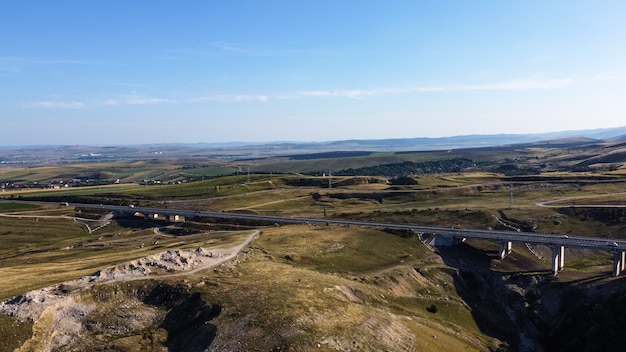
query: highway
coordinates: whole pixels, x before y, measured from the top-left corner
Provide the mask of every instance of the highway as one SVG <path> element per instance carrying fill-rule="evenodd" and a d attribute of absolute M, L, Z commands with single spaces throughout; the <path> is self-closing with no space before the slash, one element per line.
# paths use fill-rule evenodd
<path fill-rule="evenodd" d="M 626 240 L 558 234 L 536 233 L 527 232 L 484 230 L 444 227 L 424 226 L 416 224 L 407 224 L 372 222 L 346 220 L 294 217 L 249 214 L 230 212 L 200 211 L 192 210 L 159 208 L 151 207 L 104 205 L 76 203 L 67 203 L 68 206 L 87 208 L 95 208 L 127 212 L 137 212 L 145 214 L 181 215 L 187 218 L 198 217 L 205 217 L 242 220 L 251 220 L 284 224 L 301 224 L 355 226 L 407 230 L 419 233 L 459 238 L 480 239 L 502 242 L 526 243 L 551 246 L 561 246 L 569 248 L 580 248 L 618 252 L 626 251 Z M 34 203 L 56 204 L 60 203 L 40 202 Z"/>

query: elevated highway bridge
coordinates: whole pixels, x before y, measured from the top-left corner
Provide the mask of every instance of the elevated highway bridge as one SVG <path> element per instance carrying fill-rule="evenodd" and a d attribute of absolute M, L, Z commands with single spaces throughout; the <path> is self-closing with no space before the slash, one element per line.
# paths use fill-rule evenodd
<path fill-rule="evenodd" d="M 407 230 L 425 234 L 434 235 L 440 244 L 446 243 L 448 244 L 459 243 L 469 238 L 474 239 L 494 241 L 500 244 L 499 256 L 501 260 L 511 253 L 513 243 L 531 244 L 548 246 L 552 249 L 551 264 L 553 274 L 557 275 L 564 267 L 564 248 L 578 248 L 609 252 L 613 254 L 613 275 L 618 276 L 625 270 L 626 260 L 626 240 L 552 234 L 511 231 L 482 230 L 427 226 L 412 224 L 385 223 L 298 217 L 288 217 L 227 212 L 202 211 L 145 207 L 106 205 L 74 203 L 60 203 L 69 206 L 88 208 L 97 208 L 130 214 L 141 214 L 147 219 L 156 219 L 174 222 L 185 221 L 197 217 L 206 217 L 227 219 L 252 220 L 273 223 L 291 224 L 338 225 Z M 49 204 L 45 202 L 37 202 Z"/>

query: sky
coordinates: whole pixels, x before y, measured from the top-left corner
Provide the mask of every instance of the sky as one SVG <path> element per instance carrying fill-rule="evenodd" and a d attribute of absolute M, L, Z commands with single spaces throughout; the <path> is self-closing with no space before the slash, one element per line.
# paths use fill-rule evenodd
<path fill-rule="evenodd" d="M 219 1 L 111 0 L 104 1 L 60 0 L 7 1 L 0 1 L 0 145 L 107 145 L 160 143 L 314 141 L 457 136 L 471 134 L 536 133 L 626 126 L 626 1 L 590 0 L 465 1 L 443 0 L 378 1 L 362 0 Z"/>

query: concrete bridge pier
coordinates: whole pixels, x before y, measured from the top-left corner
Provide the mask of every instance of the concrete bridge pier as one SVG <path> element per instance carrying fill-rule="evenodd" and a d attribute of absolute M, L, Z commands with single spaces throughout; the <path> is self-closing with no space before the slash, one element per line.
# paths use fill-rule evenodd
<path fill-rule="evenodd" d="M 555 276 L 564 268 L 564 246 L 553 246 L 552 249 L 552 261 L 551 259 L 552 267 L 552 271 Z"/>
<path fill-rule="evenodd" d="M 623 270 L 624 272 L 625 266 L 626 252 L 620 251 L 618 252 L 614 252 L 614 261 L 613 276 L 616 277 L 620 275 Z"/>
<path fill-rule="evenodd" d="M 508 241 L 502 241 L 504 242 L 500 242 L 499 257 L 501 260 L 505 258 L 506 256 L 507 255 L 511 253 L 512 249 L 512 242 Z"/>
<path fill-rule="evenodd" d="M 167 221 L 168 220 L 168 216 L 163 214 L 155 213 L 142 213 L 145 220 L 163 220 Z"/>
<path fill-rule="evenodd" d="M 179 222 L 183 222 L 184 220 L 184 216 L 176 214 L 172 214 L 174 215 L 168 215 L 170 216 L 166 217 L 166 221 L 174 223 Z"/>

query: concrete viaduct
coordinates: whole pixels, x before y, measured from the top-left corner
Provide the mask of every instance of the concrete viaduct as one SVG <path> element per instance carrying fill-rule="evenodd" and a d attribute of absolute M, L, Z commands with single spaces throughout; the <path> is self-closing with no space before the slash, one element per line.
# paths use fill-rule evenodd
<path fill-rule="evenodd" d="M 503 261 L 511 252 L 513 243 L 531 244 L 549 246 L 552 250 L 551 260 L 552 274 L 557 275 L 564 267 L 565 262 L 564 253 L 565 248 L 576 248 L 606 251 L 613 254 L 613 276 L 619 276 L 626 268 L 626 240 L 553 234 L 512 231 L 479 230 L 441 227 L 424 226 L 409 224 L 384 223 L 314 218 L 272 216 L 241 213 L 185 210 L 144 207 L 105 205 L 74 203 L 62 203 L 67 206 L 94 208 L 102 208 L 117 212 L 142 216 L 146 219 L 159 220 L 176 223 L 185 221 L 197 217 L 207 217 L 228 219 L 251 220 L 273 223 L 279 223 L 356 226 L 406 230 L 435 236 L 435 245 L 450 245 L 461 242 L 468 238 L 493 241 L 500 244 L 499 256 Z"/>
<path fill-rule="evenodd" d="M 565 266 L 565 248 L 580 248 L 607 251 L 613 254 L 613 276 L 618 276 L 625 270 L 626 262 L 626 244 L 622 241 L 612 239 L 546 234 L 502 231 L 476 231 L 472 230 L 452 229 L 457 233 L 437 234 L 440 238 L 435 241 L 442 245 L 449 245 L 459 243 L 469 238 L 494 241 L 499 243 L 499 258 L 503 261 L 512 250 L 512 243 L 516 243 L 540 245 L 548 246 L 551 250 L 551 267 L 553 275 L 557 275 Z"/>
<path fill-rule="evenodd" d="M 276 223 L 291 223 L 325 225 L 331 224 L 409 230 L 420 233 L 434 235 L 436 246 L 457 244 L 468 238 L 493 241 L 499 243 L 499 257 L 502 261 L 512 252 L 512 243 L 543 245 L 551 248 L 551 263 L 552 273 L 556 276 L 565 266 L 565 248 L 577 248 L 607 251 L 613 254 L 613 276 L 619 276 L 626 268 L 626 241 L 613 239 L 552 234 L 509 231 L 479 230 L 424 226 L 408 224 L 383 223 L 324 219 L 293 217 L 286 217 L 224 212 L 197 211 L 149 208 L 140 208 L 124 209 L 142 213 L 146 219 L 161 219 L 172 222 L 180 222 L 199 216 L 205 217 L 253 220 Z"/>

